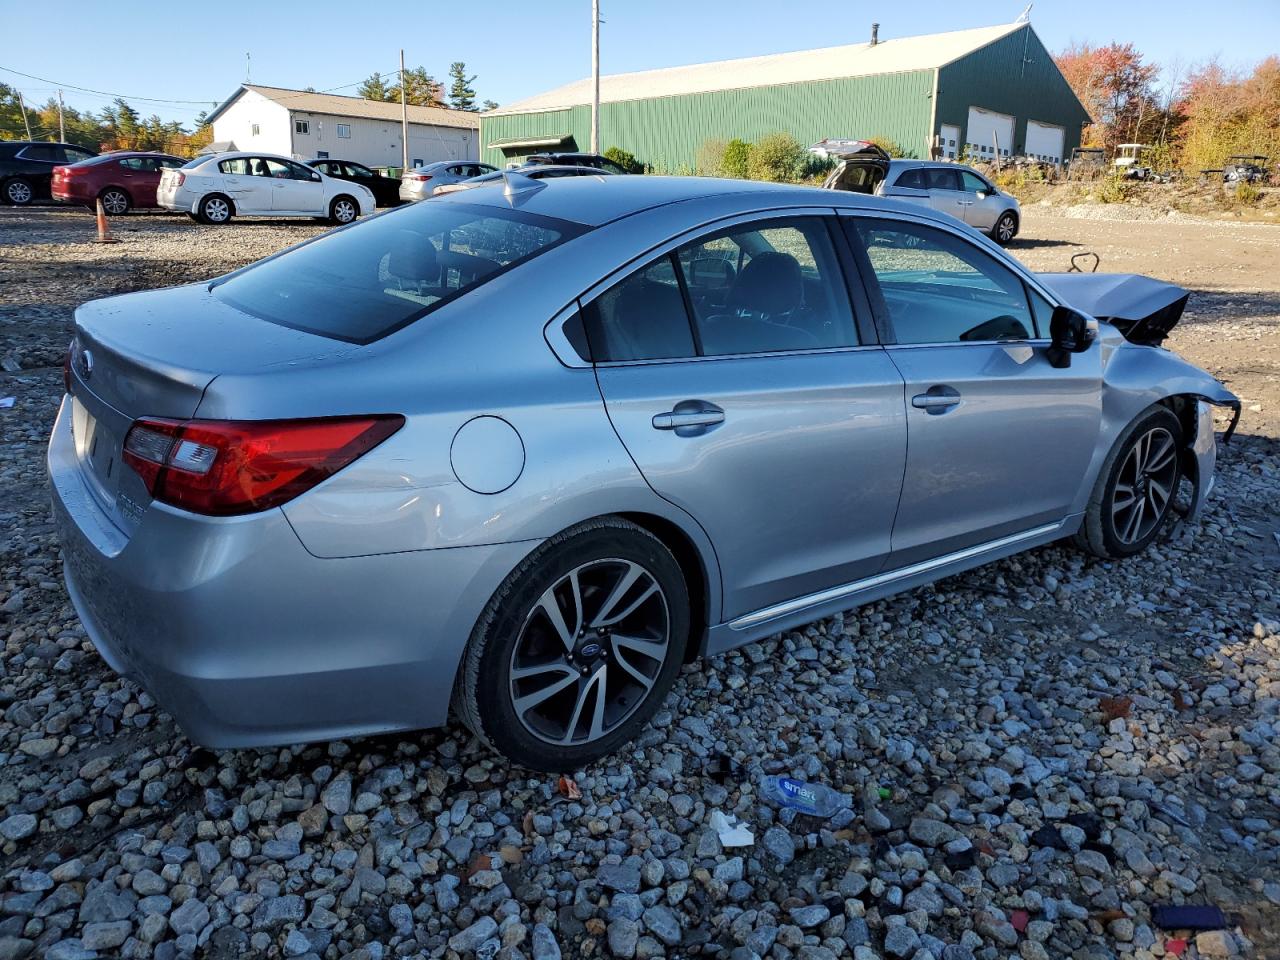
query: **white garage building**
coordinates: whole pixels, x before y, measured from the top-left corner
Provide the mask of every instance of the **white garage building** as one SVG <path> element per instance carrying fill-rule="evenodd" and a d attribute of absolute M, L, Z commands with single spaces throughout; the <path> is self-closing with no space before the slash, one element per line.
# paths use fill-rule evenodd
<path fill-rule="evenodd" d="M 371 166 L 400 166 L 402 161 L 401 107 L 398 103 L 256 85 L 244 84 L 209 115 L 215 143 L 221 150 L 260 150 L 301 159 L 326 158 L 345 159 Z M 479 119 L 477 114 L 449 109 L 409 105 L 408 109 L 408 139 L 410 167 L 443 160 L 476 160 L 479 154 Z"/>

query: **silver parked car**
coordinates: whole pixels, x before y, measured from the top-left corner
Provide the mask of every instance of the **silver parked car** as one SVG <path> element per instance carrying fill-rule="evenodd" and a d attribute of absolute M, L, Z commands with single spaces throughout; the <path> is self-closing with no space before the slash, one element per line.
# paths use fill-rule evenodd
<path fill-rule="evenodd" d="M 989 236 L 1002 246 L 1012 241 L 1020 228 L 1021 214 L 1017 199 L 1001 190 L 981 173 L 964 164 L 906 159 L 891 159 L 884 149 L 862 140 L 858 149 L 842 151 L 842 158 L 823 184 L 825 188 L 867 193 L 896 198 L 919 204 L 950 215 Z"/>
<path fill-rule="evenodd" d="M 491 165 L 472 161 L 441 161 L 408 170 L 402 174 L 399 190 L 400 199 L 407 202 L 421 200 L 433 195 L 438 188 L 445 185 L 458 183 L 493 172 L 497 169 Z"/>
<path fill-rule="evenodd" d="M 437 190 L 437 194 L 442 194 L 502 183 L 513 175 L 523 178 L 520 182 L 567 177 L 598 176 L 614 175 L 609 170 L 584 166 L 562 165 L 531 165 L 523 167 L 493 172 L 462 182 L 444 186 Z"/>
<path fill-rule="evenodd" d="M 1187 292 L 1144 278 L 1038 276 L 950 217 L 890 199 L 740 181 L 613 176 L 508 182 L 390 211 L 324 235 L 213 281 L 95 301 L 79 308 L 48 462 L 69 595 L 105 661 L 142 683 L 196 741 L 216 747 L 297 742 L 443 725 L 452 709 L 478 736 L 516 762 L 543 770 L 572 769 L 623 746 L 657 710 L 682 664 L 1063 537 L 1102 557 L 1125 558 L 1150 545 L 1175 508 L 1193 517 L 1211 491 L 1216 449 L 1209 404 L 1239 405 L 1214 378 L 1156 345 L 1179 316 Z"/>

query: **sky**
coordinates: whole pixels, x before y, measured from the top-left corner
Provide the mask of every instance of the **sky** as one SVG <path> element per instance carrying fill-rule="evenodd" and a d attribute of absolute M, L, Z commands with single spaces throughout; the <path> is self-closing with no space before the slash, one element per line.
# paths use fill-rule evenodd
<path fill-rule="evenodd" d="M 122 93 L 144 117 L 153 113 L 189 125 L 200 112 L 231 95 L 246 77 L 246 54 L 253 83 L 353 94 L 359 81 L 373 72 L 393 73 L 403 43 L 407 66 L 422 65 L 442 79 L 453 61 L 465 61 L 479 99 L 509 103 L 590 74 L 590 0 L 491 0 L 482 4 L 353 4 L 346 0 L 308 0 L 302 3 L 230 5 L 181 0 L 60 0 L 55 30 L 46 6 L 19 0 L 0 0 L 6 38 L 42 37 L 41 43 L 0 43 L 0 81 L 19 88 L 30 103 L 44 103 L 61 84 L 67 105 L 96 111 Z M 774 0 L 601 0 L 601 71 L 612 73 L 866 41 L 872 20 L 880 22 L 880 39 L 991 25 L 1016 20 L 1026 0 L 989 0 L 985 3 L 927 0 L 882 5 L 849 0 L 802 4 Z M 1133 42 L 1149 61 L 1183 68 L 1217 55 L 1226 66 L 1246 67 L 1280 51 L 1280 0 L 1165 0 L 1155 3 L 1116 0 L 1036 0 L 1030 22 L 1048 48 L 1056 53 L 1072 43 Z"/>

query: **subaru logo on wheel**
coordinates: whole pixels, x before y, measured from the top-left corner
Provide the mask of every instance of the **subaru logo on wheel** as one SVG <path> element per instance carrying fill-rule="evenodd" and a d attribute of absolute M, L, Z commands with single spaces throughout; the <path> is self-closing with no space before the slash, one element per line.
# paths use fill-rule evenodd
<path fill-rule="evenodd" d="M 587 644 L 582 647 L 581 652 L 582 656 L 586 658 L 592 658 L 597 656 L 601 653 L 603 648 L 600 644 L 592 642 Z"/>

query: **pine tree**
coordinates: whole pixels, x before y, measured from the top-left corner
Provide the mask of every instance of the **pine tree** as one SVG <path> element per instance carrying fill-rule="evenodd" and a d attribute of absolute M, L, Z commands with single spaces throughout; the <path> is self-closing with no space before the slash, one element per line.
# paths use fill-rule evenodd
<path fill-rule="evenodd" d="M 363 82 L 357 89 L 357 95 L 367 100 L 382 101 L 392 100 L 390 88 L 378 72 L 375 72 Z"/>
<path fill-rule="evenodd" d="M 482 105 L 482 110 L 487 111 L 496 110 L 500 105 L 495 101 L 486 99 Z"/>
<path fill-rule="evenodd" d="M 438 107 L 444 106 L 441 96 L 442 90 L 441 84 L 421 66 L 405 70 L 404 82 L 406 103 L 416 105 Z M 387 99 L 398 102 L 400 98 L 400 85 L 397 83 L 389 88 Z"/>
<path fill-rule="evenodd" d="M 458 61 L 451 64 L 449 70 L 449 74 L 452 81 L 449 92 L 450 105 L 453 109 L 472 112 L 476 111 L 475 102 L 476 93 L 471 85 L 477 77 L 473 76 L 467 77 L 465 62 Z"/>

